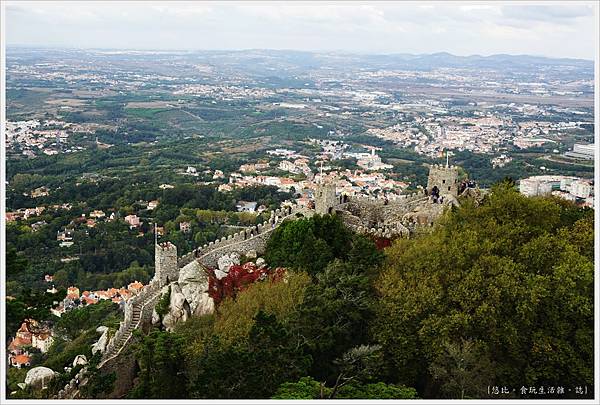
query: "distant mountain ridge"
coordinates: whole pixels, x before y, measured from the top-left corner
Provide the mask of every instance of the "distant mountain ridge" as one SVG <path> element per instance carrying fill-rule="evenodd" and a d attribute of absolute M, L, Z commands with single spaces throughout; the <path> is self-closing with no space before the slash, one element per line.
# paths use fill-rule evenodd
<path fill-rule="evenodd" d="M 276 54 L 319 55 L 339 55 L 359 57 L 380 58 L 384 57 L 407 60 L 417 60 L 421 59 L 440 60 L 446 59 L 461 60 L 477 60 L 518 59 L 526 58 L 539 61 L 557 61 L 581 63 L 581 62 L 593 64 L 594 60 L 574 58 L 565 58 L 541 56 L 525 54 L 495 54 L 484 56 L 477 54 L 462 56 L 443 51 L 441 52 L 416 54 L 412 53 L 372 53 L 341 51 L 310 51 L 279 49 L 268 49 L 256 48 L 236 50 L 199 50 L 133 49 L 89 48 L 36 47 L 13 45 L 7 45 L 6 50 L 14 50 L 47 51 L 51 50 L 74 51 L 92 51 L 122 53 L 147 53 L 170 54 L 243 54 L 253 53 Z"/>
<path fill-rule="evenodd" d="M 182 57 L 196 63 L 203 63 L 265 75 L 272 75 L 277 71 L 281 76 L 296 75 L 305 70 L 332 69 L 343 71 L 370 70 L 407 70 L 428 71 L 441 68 L 468 69 L 481 69 L 501 71 L 542 72 L 546 70 L 574 70 L 583 75 L 594 77 L 594 61 L 568 58 L 553 58 L 541 56 L 498 54 L 486 56 L 476 55 L 460 56 L 445 52 L 426 54 L 397 53 L 393 54 L 366 54 L 337 51 L 317 52 L 290 50 L 257 49 L 239 50 L 200 50 L 196 51 L 174 50 L 132 50 L 41 48 L 17 47 L 7 47 L 7 58 L 16 57 L 54 59 L 57 55 L 76 58 L 80 55 L 107 60 L 129 59 L 139 61 L 159 60 Z"/>
<path fill-rule="evenodd" d="M 429 54 L 411 54 L 407 53 L 387 54 L 364 54 L 341 52 L 314 52 L 292 51 L 256 50 L 238 51 L 238 55 L 252 53 L 258 55 L 288 57 L 293 56 L 293 60 L 301 56 L 311 59 L 327 57 L 332 58 L 340 58 L 350 60 L 368 62 L 370 61 L 397 68 L 424 68 L 428 69 L 438 67 L 466 67 L 475 68 L 479 67 L 500 68 L 509 66 L 516 67 L 530 67 L 534 65 L 555 66 L 570 66 L 594 69 L 594 61 L 582 59 L 564 58 L 553 58 L 541 56 L 524 55 L 497 54 L 486 56 L 477 55 L 461 56 L 445 52 L 441 52 Z M 214 51 L 221 53 L 223 51 Z"/>

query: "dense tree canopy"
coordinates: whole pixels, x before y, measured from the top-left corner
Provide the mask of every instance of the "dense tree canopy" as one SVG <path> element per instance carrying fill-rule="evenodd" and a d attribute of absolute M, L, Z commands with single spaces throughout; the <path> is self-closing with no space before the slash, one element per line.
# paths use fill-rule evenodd
<path fill-rule="evenodd" d="M 157 330 L 142 338 L 136 350 L 140 371 L 130 398 L 255 398 L 304 399 L 327 398 L 489 398 L 488 386 L 559 386 L 593 385 L 593 212 L 553 198 L 527 198 L 514 191 L 509 184 L 496 185 L 480 204 L 464 199 L 460 207 L 449 211 L 431 231 L 409 239 L 398 239 L 382 253 L 370 239 L 350 233 L 335 216 L 320 216 L 283 223 L 270 238 L 265 255 L 271 266 L 288 266 L 284 277 L 260 279 L 220 303 L 214 313 L 180 323 L 172 333 Z"/>
<path fill-rule="evenodd" d="M 310 218 L 302 218 L 284 223 L 275 230 L 268 242 L 265 257 L 271 266 L 278 266 L 306 271 L 313 276 L 323 271 L 329 262 L 336 258 L 345 260 L 349 259 L 356 265 L 363 267 L 375 267 L 381 259 L 381 255 L 374 249 L 374 244 L 365 238 L 354 235 L 346 228 L 338 217 L 328 215 L 322 216 L 316 215 Z"/>
<path fill-rule="evenodd" d="M 380 299 L 372 329 L 377 342 L 383 346 L 390 378 L 401 383 L 416 386 L 427 396 L 461 397 L 456 388 L 457 375 L 452 352 L 457 350 L 473 359 L 464 372 L 486 378 L 470 378 L 462 390 L 465 397 L 481 397 L 481 385 L 499 384 L 513 386 L 593 384 L 593 213 L 553 199 L 524 197 L 506 186 L 500 185 L 495 187 L 482 206 L 476 207 L 466 200 L 459 209 L 447 216 L 433 233 L 414 240 L 400 240 L 387 252 L 384 270 L 376 285 Z"/>

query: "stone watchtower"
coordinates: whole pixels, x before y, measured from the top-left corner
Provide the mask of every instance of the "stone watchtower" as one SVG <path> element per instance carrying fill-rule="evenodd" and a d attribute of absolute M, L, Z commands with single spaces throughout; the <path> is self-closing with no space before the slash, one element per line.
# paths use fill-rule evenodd
<path fill-rule="evenodd" d="M 456 166 L 445 164 L 447 165 L 431 165 L 427 185 L 427 191 L 430 195 L 432 190 L 436 185 L 440 195 L 449 194 L 457 198 L 458 192 L 458 167 Z"/>
<path fill-rule="evenodd" d="M 326 182 L 318 185 L 315 194 L 315 207 L 316 213 L 321 215 L 328 214 L 332 214 L 332 209 L 338 202 L 336 196 L 336 187 L 334 183 Z"/>
<path fill-rule="evenodd" d="M 178 272 L 177 249 L 175 245 L 169 242 L 155 244 L 155 277 L 159 282 L 160 286 L 164 286 L 178 279 Z"/>

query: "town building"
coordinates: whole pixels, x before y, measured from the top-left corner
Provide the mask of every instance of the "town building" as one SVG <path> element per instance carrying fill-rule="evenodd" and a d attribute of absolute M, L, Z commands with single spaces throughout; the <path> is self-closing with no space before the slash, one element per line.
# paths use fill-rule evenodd
<path fill-rule="evenodd" d="M 565 156 L 578 159 L 589 160 L 594 160 L 595 156 L 595 151 L 596 149 L 595 144 L 574 144 L 573 150 L 565 153 Z"/>
<path fill-rule="evenodd" d="M 552 193 L 553 185 L 557 182 L 533 177 L 530 178 L 519 180 L 519 189 L 520 193 L 524 195 L 529 197 L 533 196 L 546 195 Z"/>
<path fill-rule="evenodd" d="M 188 233 L 191 232 L 191 223 L 186 221 L 184 221 L 179 223 L 179 230 L 184 233 Z"/>
<path fill-rule="evenodd" d="M 593 192 L 593 187 L 590 181 L 579 179 L 574 181 L 570 184 L 570 188 L 568 190 L 571 194 L 578 198 L 585 199 L 591 196 Z"/>
<path fill-rule="evenodd" d="M 127 215 L 124 219 L 130 226 L 130 228 L 137 227 L 141 225 L 140 219 L 137 215 L 133 214 L 129 215 Z"/>
<path fill-rule="evenodd" d="M 257 207 L 257 202 L 239 201 L 237 202 L 236 208 L 238 212 L 255 212 Z"/>
<path fill-rule="evenodd" d="M 19 354 L 9 358 L 10 362 L 12 366 L 17 368 L 28 367 L 31 365 L 31 357 L 27 354 Z"/>
<path fill-rule="evenodd" d="M 73 300 L 79 299 L 80 295 L 80 291 L 78 287 L 70 286 L 67 290 L 67 297 L 68 299 Z"/>
<path fill-rule="evenodd" d="M 92 218 L 94 218 L 98 219 L 102 218 L 106 216 L 104 212 L 101 210 L 95 210 L 91 212 L 89 216 Z"/>
<path fill-rule="evenodd" d="M 544 175 L 540 176 L 533 176 L 519 181 L 519 191 L 526 196 L 535 196 L 552 194 L 559 197 L 575 202 L 580 205 L 587 206 L 593 206 L 594 187 L 592 181 L 571 176 L 549 175 Z"/>
<path fill-rule="evenodd" d="M 142 283 L 136 280 L 128 285 L 127 287 L 129 291 L 133 294 L 135 294 L 139 293 L 144 286 Z"/>
<path fill-rule="evenodd" d="M 39 349 L 43 353 L 47 352 L 51 346 L 54 340 L 51 333 L 48 331 L 44 332 L 37 334 L 32 334 L 32 346 Z"/>
<path fill-rule="evenodd" d="M 73 239 L 73 231 L 68 229 L 64 229 L 66 230 L 58 231 L 57 234 L 57 241 L 72 241 Z"/>
<path fill-rule="evenodd" d="M 47 187 L 41 186 L 43 187 L 39 187 L 31 191 L 31 194 L 30 194 L 32 198 L 37 198 L 47 196 L 49 195 L 49 190 Z"/>

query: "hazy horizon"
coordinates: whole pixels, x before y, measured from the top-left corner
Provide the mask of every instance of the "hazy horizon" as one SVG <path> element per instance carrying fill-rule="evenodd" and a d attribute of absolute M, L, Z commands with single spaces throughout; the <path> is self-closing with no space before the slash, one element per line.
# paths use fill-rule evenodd
<path fill-rule="evenodd" d="M 285 4 L 278 2 L 168 2 L 118 2 L 10 2 L 6 3 L 6 45 L 16 47 L 157 51 L 225 51 L 272 50 L 310 52 L 332 52 L 369 55 L 411 54 L 426 55 L 445 52 L 458 56 L 488 56 L 501 54 L 594 60 L 596 44 L 595 31 L 595 3 L 545 4 L 486 3 L 451 5 L 433 2 L 411 3 L 394 2 L 346 3 L 320 3 L 304 2 Z"/>
<path fill-rule="evenodd" d="M 489 58 L 498 56 L 521 57 L 530 57 L 560 60 L 577 60 L 595 62 L 594 58 L 590 59 L 584 58 L 558 57 L 530 54 L 515 54 L 505 53 L 483 54 L 474 54 L 460 55 L 445 51 L 426 53 L 393 52 L 387 53 L 376 53 L 341 50 L 303 50 L 276 48 L 257 48 L 223 49 L 158 49 L 124 48 L 75 47 L 11 44 L 6 46 L 7 50 L 12 48 L 31 49 L 49 49 L 84 51 L 94 51 L 116 53 L 126 53 L 130 52 L 145 53 L 180 53 L 211 52 L 215 53 L 224 52 L 279 52 L 325 54 L 356 55 L 359 56 L 398 56 L 402 55 L 411 56 L 428 56 L 445 54 L 451 56 L 466 58 L 476 57 Z"/>

